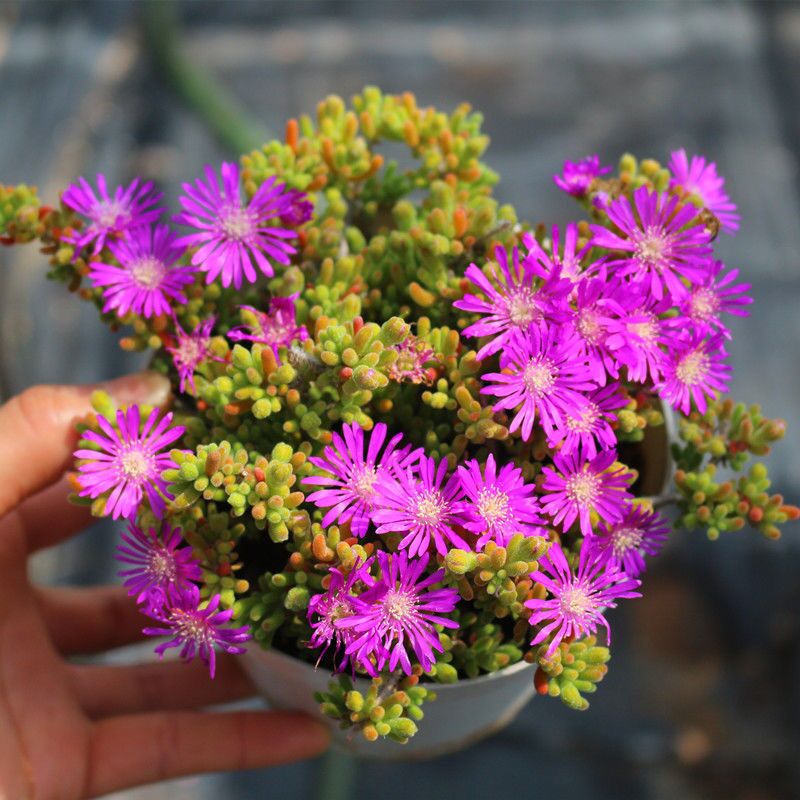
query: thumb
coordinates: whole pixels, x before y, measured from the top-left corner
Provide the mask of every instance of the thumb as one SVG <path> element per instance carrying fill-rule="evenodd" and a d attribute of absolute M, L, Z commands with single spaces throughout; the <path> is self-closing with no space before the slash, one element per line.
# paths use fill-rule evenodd
<path fill-rule="evenodd" d="M 0 408 L 0 443 L 3 447 L 0 462 L 0 518 L 27 497 L 54 482 L 68 466 L 78 437 L 73 424 L 91 410 L 90 397 L 95 390 L 102 389 L 120 404 L 138 403 L 163 406 L 169 398 L 170 382 L 158 373 L 147 371 L 99 384 L 79 386 L 35 386 L 14 397 Z"/>

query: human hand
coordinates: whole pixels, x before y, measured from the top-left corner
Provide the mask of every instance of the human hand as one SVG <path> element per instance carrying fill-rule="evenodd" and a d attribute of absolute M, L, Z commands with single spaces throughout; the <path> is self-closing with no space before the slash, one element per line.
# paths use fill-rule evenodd
<path fill-rule="evenodd" d="M 87 510 L 67 503 L 68 488 L 62 477 L 75 447 L 74 421 L 89 412 L 92 387 L 39 387 L 27 391 L 0 407 L 0 687 L 0 798 L 74 800 L 187 774 L 273 765 L 317 755 L 327 747 L 328 737 L 322 725 L 300 714 L 283 712 L 206 712 L 196 709 L 248 696 L 253 690 L 232 656 L 219 655 L 216 680 L 212 681 L 204 664 L 172 662 L 126 666 L 71 664 L 66 657 L 103 652 L 139 640 L 144 619 L 121 586 L 80 589 L 34 587 L 28 580 L 26 566 L 30 554 L 68 538 L 92 522 Z M 119 402 L 163 403 L 169 390 L 166 381 L 153 373 L 116 380 L 104 388 Z"/>

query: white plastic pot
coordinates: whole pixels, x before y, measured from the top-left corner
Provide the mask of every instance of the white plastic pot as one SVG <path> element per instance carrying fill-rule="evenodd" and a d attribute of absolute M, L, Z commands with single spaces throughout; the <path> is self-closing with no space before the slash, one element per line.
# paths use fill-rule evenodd
<path fill-rule="evenodd" d="M 513 720 L 535 692 L 533 681 L 535 666 L 520 662 L 497 672 L 451 684 L 434 685 L 437 700 L 423 704 L 424 718 L 419 724 L 419 732 L 404 745 L 388 740 L 368 742 L 357 732 L 341 730 L 335 721 L 323 717 L 331 729 L 334 746 L 357 756 L 389 760 L 426 759 L 462 749 L 500 730 Z M 240 660 L 256 687 L 272 708 L 301 710 L 320 718 L 319 705 L 313 698 L 314 692 L 327 690 L 332 675 L 325 669 L 316 670 L 313 666 L 274 650 L 251 648 Z M 355 687 L 362 692 L 369 691 L 370 681 L 356 678 Z"/>
<path fill-rule="evenodd" d="M 388 740 L 368 742 L 357 732 L 341 730 L 336 722 L 321 715 L 313 693 L 327 690 L 331 677 L 330 673 L 277 651 L 253 647 L 241 656 L 241 662 L 258 690 L 273 708 L 301 710 L 326 721 L 331 730 L 335 747 L 361 757 L 389 760 L 427 759 L 462 749 L 502 729 L 512 721 L 535 693 L 533 679 L 536 667 L 523 662 L 474 679 L 463 679 L 453 684 L 433 685 L 437 700 L 423 704 L 424 718 L 419 724 L 419 732 L 404 745 Z M 667 491 L 672 477 L 673 467 L 669 454 L 669 444 L 677 438 L 677 422 L 669 409 L 665 408 L 665 426 L 647 431 L 643 449 L 644 488 L 657 499 Z M 359 691 L 368 692 L 370 681 L 358 678 L 354 684 Z"/>

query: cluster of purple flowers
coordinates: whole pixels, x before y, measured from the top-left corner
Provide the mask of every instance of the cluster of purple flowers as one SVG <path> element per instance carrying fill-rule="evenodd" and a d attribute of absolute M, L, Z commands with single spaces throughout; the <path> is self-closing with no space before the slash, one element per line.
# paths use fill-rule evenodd
<path fill-rule="evenodd" d="M 132 313 L 148 318 L 174 314 L 174 307 L 188 302 L 184 290 L 195 281 L 197 271 L 205 272 L 207 284 L 219 279 L 224 287 L 241 288 L 243 281 L 256 282 L 259 272 L 268 277 L 274 276 L 273 263 L 288 264 L 296 249 L 288 242 L 296 237 L 296 227 L 309 220 L 312 207 L 305 194 L 270 179 L 262 184 L 249 202 L 242 199 L 239 167 L 233 163 L 222 163 L 220 177 L 207 165 L 204 179 L 183 186 L 182 211 L 173 221 L 193 229 L 183 237 L 159 221 L 165 209 L 156 206 L 163 196 L 150 184 L 134 180 L 127 188 L 119 187 L 110 195 L 104 174 L 97 175 L 97 193 L 83 177 L 62 194 L 63 203 L 86 218 L 86 227 L 65 237 L 78 249 L 88 248 L 90 284 L 102 290 L 105 313 L 114 312 L 122 317 Z M 194 368 L 212 355 L 208 345 L 214 320 L 201 321 L 196 330 L 186 333 L 175 318 L 175 340 L 170 348 L 181 380 L 181 389 L 193 384 Z M 275 338 L 286 339 L 288 321 L 282 318 L 289 312 L 279 306 L 271 309 Z M 184 263 L 187 248 L 193 248 L 191 263 Z"/>
<path fill-rule="evenodd" d="M 346 425 L 320 457 L 311 459 L 318 472 L 306 482 L 319 488 L 307 498 L 326 511 L 322 524 L 349 523 L 355 536 L 395 534 L 395 554 L 377 553 L 381 579 L 372 578 L 367 562 L 345 577 L 337 572 L 326 595 L 320 595 L 310 607 L 314 647 L 334 647 L 367 671 L 399 665 L 410 672 L 407 644 L 425 669 L 432 662 L 431 609 L 437 610 L 436 624 L 449 627 L 442 597 L 424 602 L 403 593 L 412 585 L 428 587 L 439 572 L 418 583 L 433 550 L 442 556 L 452 547 L 479 551 L 490 539 L 503 546 L 516 533 L 547 536 L 550 529 L 583 536 L 573 569 L 562 546 L 554 541 L 533 578 L 548 590 L 548 598 L 528 601 L 531 624 L 539 628 L 531 644 L 548 641 L 551 654 L 562 640 L 608 628 L 602 612 L 620 598 L 637 596 L 645 554 L 655 554 L 665 541 L 668 526 L 660 515 L 635 501 L 629 490 L 632 474 L 616 460 L 615 412 L 626 405 L 636 383 L 687 414 L 693 406 L 704 412 L 709 398 L 725 390 L 729 373 L 724 344 L 730 335 L 721 314 L 746 315 L 748 287 L 712 257 L 712 235 L 695 200 L 717 216 L 724 230 L 735 232 L 739 221 L 714 165 L 679 151 L 671 156 L 672 183 L 664 193 L 644 186 L 614 199 L 605 193 L 594 206 L 606 213 L 607 225 L 592 225 L 590 238 L 580 247 L 578 225 L 569 225 L 541 242 L 528 233 L 511 253 L 498 246 L 494 263 L 483 269 L 472 263 L 464 275 L 472 287 L 454 307 L 477 317 L 463 332 L 478 339 L 477 358 L 497 366 L 482 374 L 482 393 L 497 398 L 492 409 L 510 415 L 509 430 L 528 442 L 540 428 L 553 455 L 537 484 L 525 483 L 521 470 L 512 463 L 499 466 L 491 453 L 483 463 L 471 458 L 452 472 L 447 463 L 410 449 L 398 433 L 381 454 L 388 433 L 385 424 L 376 425 L 365 452 L 365 433 L 355 424 Z M 593 202 L 598 178 L 610 171 L 595 156 L 567 165 L 555 181 L 564 191 Z"/>
<path fill-rule="evenodd" d="M 491 539 L 503 546 L 514 533 L 524 532 L 530 535 L 543 535 L 546 531 L 533 484 L 525 484 L 521 469 L 509 463 L 499 470 L 491 454 L 483 466 L 472 458 L 448 475 L 448 460 L 438 461 L 407 444 L 401 446 L 403 434 L 396 434 L 383 449 L 387 434 L 387 425 L 379 422 L 367 436 L 356 422 L 343 426 L 342 435 L 334 434 L 332 444 L 324 449 L 323 456 L 310 459 L 320 474 L 305 478 L 305 484 L 321 487 L 308 496 L 307 500 L 326 510 L 322 525 L 349 523 L 353 535 L 363 539 L 372 525 L 374 534 L 400 533 L 398 548 L 412 557 L 425 555 L 432 549 L 443 555 L 452 547 L 472 549 Z"/>
<path fill-rule="evenodd" d="M 247 627 L 227 628 L 233 610 L 219 610 L 220 596 L 216 595 L 206 604 L 201 603 L 199 590 L 195 582 L 202 579 L 203 573 L 190 548 L 181 546 L 183 539 L 180 530 L 163 521 L 158 532 L 154 528 L 142 529 L 132 522 L 145 496 L 153 513 L 159 520 L 164 514 L 165 502 L 171 499 L 160 472 L 172 465 L 169 453 L 162 452 L 184 433 L 183 426 L 171 426 L 172 414 L 161 416 L 155 408 L 142 425 L 139 407 L 135 405 L 117 412 L 116 427 L 102 415 L 96 415 L 102 433 L 86 430 L 82 438 L 99 449 L 81 448 L 74 453 L 78 460 L 78 479 L 82 487 L 80 494 L 95 499 L 106 496 L 104 511 L 115 519 L 122 517 L 129 520 L 128 533 L 123 535 L 116 557 L 127 566 L 120 574 L 130 595 L 135 598 L 143 613 L 157 621 L 160 627 L 145 628 L 145 634 L 171 636 L 155 650 L 161 656 L 167 648 L 181 647 L 180 656 L 188 661 L 197 655 L 208 665 L 213 678 L 215 668 L 215 647 L 231 653 L 244 652 L 240 644 L 250 638 Z"/>
<path fill-rule="evenodd" d="M 338 669 L 342 669 L 349 663 L 375 677 L 387 666 L 391 671 L 399 668 L 411 675 L 410 650 L 424 670 L 429 670 L 435 662 L 435 652 L 442 652 L 443 648 L 435 627 L 457 628 L 458 624 L 446 615 L 453 611 L 459 599 L 457 589 L 443 587 L 431 588 L 444 579 L 444 569 L 425 575 L 430 556 L 426 551 L 421 557 L 410 558 L 405 550 L 390 554 L 381 550 L 364 563 L 356 561 L 346 576 L 338 569 L 331 570 L 331 582 L 326 593 L 315 595 L 309 606 L 308 613 L 313 633 L 309 645 L 321 649 L 321 656 L 332 645 L 339 658 Z"/>
<path fill-rule="evenodd" d="M 208 667 L 211 677 L 215 674 L 217 649 L 233 654 L 240 654 L 246 649 L 241 645 L 251 637 L 247 626 L 232 628 L 227 626 L 233 614 L 233 609 L 220 610 L 220 595 L 215 595 L 206 603 L 201 602 L 200 592 L 195 582 L 202 580 L 202 570 L 189 546 L 179 546 L 184 542 L 180 529 L 174 529 L 164 522 L 159 533 L 152 528 L 145 530 L 131 523 L 118 548 L 117 558 L 128 567 L 120 572 L 130 595 L 135 598 L 142 612 L 158 624 L 144 629 L 146 635 L 170 637 L 155 647 L 155 652 L 162 657 L 167 649 L 180 648 L 180 657 L 187 661 L 199 656 Z"/>
<path fill-rule="evenodd" d="M 580 230 L 574 223 L 538 239 L 527 233 L 511 252 L 498 246 L 493 263 L 465 270 L 467 291 L 453 306 L 471 317 L 463 334 L 477 340 L 477 359 L 484 363 L 481 393 L 493 398 L 493 412 L 509 417 L 509 432 L 550 449 L 551 457 L 534 483 L 513 463 L 499 463 L 500 448 L 458 464 L 428 455 L 380 422 L 367 433 L 355 422 L 344 424 L 321 453 L 309 459 L 316 471 L 303 479 L 323 524 L 345 526 L 359 540 L 370 535 L 382 543 L 373 555 L 329 570 L 326 590 L 309 600 L 310 647 L 333 652 L 337 668 L 358 668 L 374 676 L 386 669 L 411 673 L 415 662 L 428 671 L 442 649 L 438 629 L 459 627 L 451 616 L 460 596 L 431 561 L 457 548 L 478 553 L 491 541 L 502 548 L 516 535 L 549 537 L 552 545 L 531 577 L 548 591 L 544 599 L 528 599 L 534 644 L 546 643 L 551 654 L 562 641 L 608 628 L 603 612 L 620 598 L 637 597 L 645 555 L 655 554 L 667 538 L 667 522 L 629 492 L 633 475 L 617 459 L 616 415 L 636 390 L 651 393 L 685 413 L 700 410 L 728 384 L 725 343 L 731 337 L 722 314 L 746 315 L 748 285 L 712 257 L 712 234 L 699 205 L 715 214 L 724 230 L 735 233 L 739 219 L 713 163 L 677 151 L 669 163 L 674 178 L 664 192 L 644 186 L 618 198 L 599 188 L 598 179 L 608 172 L 596 155 L 566 166 L 555 182 L 565 191 L 592 204 L 606 224 Z M 303 194 L 266 180 L 248 203 L 242 199 L 238 167 L 223 163 L 220 177 L 209 167 L 204 180 L 184 185 L 183 212 L 174 219 L 193 230 L 181 238 L 159 223 L 152 185 L 135 182 L 111 196 L 101 175 L 98 197 L 84 179 L 65 193 L 64 202 L 90 219 L 87 228 L 73 237 L 75 245 L 92 248 L 89 277 L 104 292 L 105 310 L 148 317 L 168 313 L 200 270 L 227 288 L 274 274 L 273 263 L 287 264 L 295 250 L 288 242 L 313 210 Z M 119 550 L 125 584 L 144 612 L 159 623 L 144 632 L 171 636 L 156 652 L 179 646 L 182 658 L 201 657 L 214 673 L 215 649 L 241 653 L 248 629 L 227 627 L 233 612 L 221 609 L 219 594 L 202 603 L 197 584 L 204 573 L 178 530 L 163 522 L 158 531 L 131 526 Z M 159 520 L 170 497 L 160 473 L 171 465 L 165 450 L 184 433 L 156 410 L 143 422 L 135 405 L 111 421 L 98 415 L 99 432 L 87 431 L 83 438 L 96 448 L 76 451 L 83 496 L 105 499 L 105 513 L 132 520 L 144 499 Z M 297 322 L 294 296 L 272 299 L 267 311 L 240 305 L 243 324 L 229 331 L 229 340 L 255 342 L 277 349 L 308 338 L 308 330 Z M 183 390 L 194 387 L 195 369 L 211 358 L 212 318 L 187 333 L 176 320 L 169 346 Z M 435 354 L 425 341 L 411 337 L 395 347 L 398 357 L 389 378 L 398 383 L 430 383 Z M 561 547 L 565 535 L 579 547 Z M 181 263 L 190 246 L 191 264 Z"/>

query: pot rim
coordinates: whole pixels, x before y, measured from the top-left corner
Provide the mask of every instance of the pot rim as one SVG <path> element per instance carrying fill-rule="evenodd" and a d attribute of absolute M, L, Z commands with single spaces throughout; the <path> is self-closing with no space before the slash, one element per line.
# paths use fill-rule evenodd
<path fill-rule="evenodd" d="M 438 683 L 434 680 L 427 684 L 437 695 L 443 692 L 454 691 L 467 685 L 471 686 L 479 686 L 506 677 L 512 677 L 528 668 L 533 669 L 535 665 L 522 660 L 516 663 L 493 672 L 480 675 L 475 678 L 459 678 L 455 683 Z M 341 673 L 330 672 L 320 669 L 309 663 L 275 648 L 264 648 L 258 646 L 249 648 L 242 656 L 254 660 L 265 654 L 276 657 L 300 666 L 315 675 L 327 675 L 330 679 L 334 679 L 340 675 L 347 675 L 356 685 L 359 681 L 367 684 L 371 682 L 370 677 L 358 676 L 354 678 L 347 672 Z"/>

